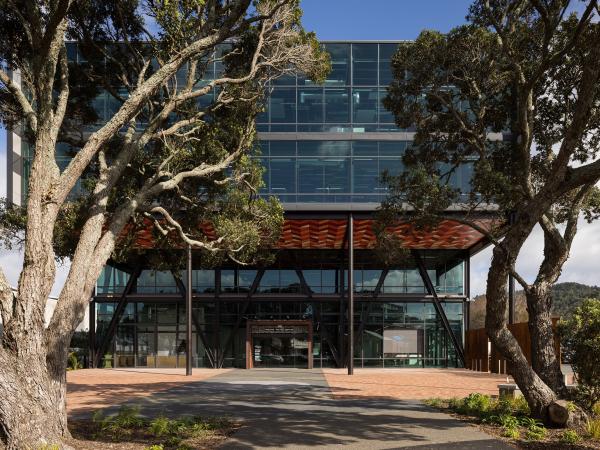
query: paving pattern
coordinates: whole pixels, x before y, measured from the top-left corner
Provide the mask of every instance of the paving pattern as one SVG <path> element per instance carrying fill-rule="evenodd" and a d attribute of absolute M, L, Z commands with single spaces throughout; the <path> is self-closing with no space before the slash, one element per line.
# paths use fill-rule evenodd
<path fill-rule="evenodd" d="M 328 381 L 342 375 L 333 371 L 286 369 L 222 370 L 197 370 L 194 379 L 181 382 L 181 376 L 173 373 L 127 371 L 111 378 L 119 370 L 89 371 L 69 374 L 71 384 L 79 386 L 69 392 L 69 408 L 72 416 L 86 415 L 91 412 L 83 398 L 81 378 L 88 379 L 88 384 L 98 376 L 104 377 L 93 392 L 95 396 L 122 383 L 133 391 L 136 386 L 147 386 L 149 392 L 144 395 L 114 396 L 100 395 L 110 410 L 116 411 L 118 405 L 126 402 L 140 405 L 143 414 L 154 416 L 159 414 L 229 416 L 241 421 L 243 425 L 222 447 L 228 449 L 308 449 L 323 448 L 376 449 L 408 448 L 423 449 L 511 449 L 508 445 L 495 439 L 471 426 L 425 406 L 419 401 L 402 399 L 389 395 L 356 394 L 366 387 L 364 383 L 352 387 L 353 395 L 340 395 L 341 386 L 330 388 Z M 376 382 L 386 372 L 368 371 L 357 370 L 355 377 L 369 378 Z M 170 385 L 158 390 L 156 384 L 161 377 Z M 394 375 L 400 380 L 407 375 L 401 370 Z M 71 399 L 76 392 L 79 402 L 73 403 Z M 472 373 L 466 372 L 461 376 L 468 377 Z"/>

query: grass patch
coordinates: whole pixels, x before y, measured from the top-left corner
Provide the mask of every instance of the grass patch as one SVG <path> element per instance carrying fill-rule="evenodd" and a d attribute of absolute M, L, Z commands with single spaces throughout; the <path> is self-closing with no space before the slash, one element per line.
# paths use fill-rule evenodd
<path fill-rule="evenodd" d="M 239 426 L 226 417 L 202 417 L 198 416 L 188 417 L 169 418 L 165 416 L 149 419 L 141 416 L 139 408 L 130 406 L 122 406 L 117 414 L 107 416 L 102 411 L 98 411 L 93 414 L 92 421 L 70 421 L 70 428 L 74 438 L 86 442 L 86 448 L 95 449 L 104 448 L 104 444 L 111 443 L 111 448 L 155 450 L 180 450 L 213 447 L 220 443 Z M 114 444 L 122 444 L 116 448 Z"/>

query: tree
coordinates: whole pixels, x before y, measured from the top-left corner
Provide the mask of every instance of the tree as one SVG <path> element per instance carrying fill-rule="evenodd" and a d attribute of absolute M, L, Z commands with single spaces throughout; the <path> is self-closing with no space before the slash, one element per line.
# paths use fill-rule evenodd
<path fill-rule="evenodd" d="M 527 399 L 533 414 L 548 421 L 548 407 L 564 390 L 560 367 L 552 345 L 551 308 L 551 289 L 568 257 L 580 214 L 591 220 L 598 216 L 599 195 L 595 185 L 600 177 L 600 162 L 595 160 L 600 141 L 600 26 L 594 18 L 599 14 L 597 1 L 573 2 L 566 0 L 476 0 L 470 9 L 469 23 L 446 34 L 424 30 L 414 43 L 401 44 L 393 60 L 395 76 L 384 104 L 394 113 L 399 126 L 416 128 L 414 144 L 406 153 L 404 161 L 408 171 L 397 177 L 386 177 L 392 193 L 383 206 L 382 217 L 393 220 L 403 215 L 421 226 L 428 226 L 448 216 L 480 231 L 494 246 L 487 282 L 486 330 L 491 340 L 510 363 L 512 375 Z M 531 366 L 507 326 L 507 280 L 510 273 L 526 291 L 532 344 L 533 361 Z M 544 258 L 534 283 L 527 283 L 515 270 L 515 262 L 524 243 L 537 223 L 544 232 Z M 472 168 L 471 192 L 465 193 L 451 187 L 450 181 L 466 168 Z M 477 210 L 496 218 L 491 230 L 477 223 Z M 576 4 L 583 3 L 583 11 L 578 15 L 567 13 Z M 448 214 L 450 205 L 462 211 L 461 216 Z"/>
<path fill-rule="evenodd" d="M 81 321 L 96 280 L 110 256 L 128 244 L 123 237 L 136 227 L 154 223 L 157 237 L 166 236 L 210 254 L 225 255 L 242 263 L 249 261 L 257 250 L 277 237 L 282 211 L 276 202 L 257 199 L 256 190 L 260 185 L 260 169 L 249 156 L 253 147 L 255 115 L 260 111 L 264 90 L 271 78 L 300 71 L 319 81 L 328 69 L 328 61 L 312 34 L 302 30 L 298 0 L 183 0 L 179 1 L 91 0 L 23 1 L 1 0 L 0 73 L 0 107 L 2 121 L 10 127 L 18 127 L 33 150 L 27 193 L 23 267 L 15 296 L 0 270 L 0 311 L 4 327 L 0 351 L 0 437 L 8 449 L 35 448 L 47 444 L 65 446 L 68 433 L 65 404 L 68 346 L 74 330 Z M 72 264 L 48 328 L 44 327 L 44 310 L 55 276 L 55 258 L 69 255 Z M 98 117 L 91 103 L 104 90 L 110 98 L 108 118 Z M 18 229 L 18 214 L 13 210 L 3 216 L 9 218 L 7 231 Z M 81 58 L 74 64 L 66 38 L 75 40 Z M 60 160 L 56 144 L 69 147 L 70 159 Z M 201 230 L 206 223 L 213 228 L 214 239 Z M 212 77 L 208 67 L 220 67 Z"/>
<path fill-rule="evenodd" d="M 566 358 L 571 364 L 578 384 L 577 389 L 578 399 L 590 412 L 600 401 L 600 299 L 586 299 L 569 317 L 558 323 Z"/>

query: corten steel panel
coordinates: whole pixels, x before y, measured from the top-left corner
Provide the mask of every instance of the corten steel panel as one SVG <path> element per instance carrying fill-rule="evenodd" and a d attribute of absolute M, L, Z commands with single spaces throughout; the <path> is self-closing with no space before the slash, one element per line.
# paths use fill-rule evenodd
<path fill-rule="evenodd" d="M 294 219 L 285 220 L 279 241 L 275 248 L 280 249 L 341 249 L 344 244 L 347 223 L 346 219 Z M 418 230 L 409 223 L 403 223 L 389 230 L 400 238 L 406 249 L 467 249 L 481 241 L 484 237 L 481 233 L 466 225 L 453 220 L 444 220 L 436 227 L 429 230 Z M 355 219 L 354 224 L 354 249 L 373 249 L 376 244 L 376 238 L 373 231 L 374 219 Z M 145 220 L 144 228 L 136 232 L 134 238 L 137 248 L 149 249 L 154 248 L 157 234 L 154 230 L 154 226 L 150 220 Z M 209 224 L 201 224 L 198 228 L 198 234 L 203 235 L 210 240 L 216 237 L 213 227 Z M 482 228 L 491 229 L 493 224 L 490 219 L 482 219 L 475 222 Z M 177 236 L 173 233 L 173 239 L 177 241 Z"/>

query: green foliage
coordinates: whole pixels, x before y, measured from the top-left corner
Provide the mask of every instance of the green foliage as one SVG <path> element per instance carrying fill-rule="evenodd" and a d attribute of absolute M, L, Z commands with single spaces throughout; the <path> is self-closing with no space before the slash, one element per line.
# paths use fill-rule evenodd
<path fill-rule="evenodd" d="M 517 428 L 506 428 L 505 430 L 504 428 L 502 435 L 505 437 L 516 440 L 520 439 L 521 435 L 519 429 Z"/>
<path fill-rule="evenodd" d="M 145 450 L 164 450 L 164 446 L 161 444 L 156 444 L 145 448 Z"/>
<path fill-rule="evenodd" d="M 70 352 L 68 357 L 67 368 L 69 370 L 74 370 L 81 369 L 82 367 L 81 363 L 79 361 L 77 354 L 74 352 Z"/>
<path fill-rule="evenodd" d="M 27 221 L 26 212 L 25 208 L 12 204 L 6 199 L 0 197 L 0 246 L 9 249 L 18 247 L 22 244 L 24 237 L 24 233 Z"/>
<path fill-rule="evenodd" d="M 586 430 L 590 437 L 594 438 L 592 439 L 600 440 L 600 418 L 595 418 L 593 419 L 588 419 L 586 426 Z"/>
<path fill-rule="evenodd" d="M 560 322 L 559 329 L 566 359 L 570 361 L 578 383 L 576 396 L 581 405 L 589 411 L 593 409 L 594 405 L 600 401 L 600 299 L 587 299 L 574 312 L 571 316 Z"/>
<path fill-rule="evenodd" d="M 489 411 L 492 404 L 491 399 L 488 395 L 477 393 L 472 393 L 464 399 L 461 407 L 458 412 L 470 415 L 481 416 L 485 415 Z"/>
<path fill-rule="evenodd" d="M 151 421 L 149 428 L 149 431 L 153 434 L 157 436 L 161 436 L 165 435 L 169 432 L 170 428 L 170 420 L 165 417 L 161 416 Z"/>
<path fill-rule="evenodd" d="M 545 438 L 547 433 L 547 429 L 544 427 L 540 425 L 532 425 L 528 427 L 525 434 L 525 438 L 528 440 L 533 441 L 537 441 L 541 440 Z"/>
<path fill-rule="evenodd" d="M 577 432 L 578 431 L 572 430 L 565 430 L 562 434 L 560 438 L 560 442 L 566 444 L 576 444 L 581 441 L 581 438 Z"/>
<path fill-rule="evenodd" d="M 425 404 L 431 407 L 440 409 L 444 407 L 445 403 L 443 399 L 437 398 L 429 398 L 431 399 L 426 399 L 424 402 Z"/>

